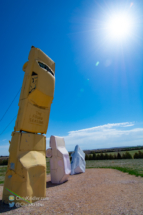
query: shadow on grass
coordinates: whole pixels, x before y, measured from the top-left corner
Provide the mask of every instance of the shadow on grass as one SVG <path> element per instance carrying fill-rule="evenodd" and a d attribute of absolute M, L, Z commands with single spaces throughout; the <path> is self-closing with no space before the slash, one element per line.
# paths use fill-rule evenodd
<path fill-rule="evenodd" d="M 130 168 L 118 167 L 107 166 L 109 167 L 104 166 L 106 167 L 87 167 L 87 169 L 96 168 L 101 168 L 114 169 L 121 171 L 125 173 L 127 173 L 131 175 L 134 175 L 138 177 L 139 176 L 143 177 L 143 174 L 138 173 L 136 170 L 128 169 Z"/>

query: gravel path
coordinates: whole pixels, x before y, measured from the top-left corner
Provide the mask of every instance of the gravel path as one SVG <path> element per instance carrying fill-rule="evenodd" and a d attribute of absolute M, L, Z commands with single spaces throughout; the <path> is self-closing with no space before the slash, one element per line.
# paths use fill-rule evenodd
<path fill-rule="evenodd" d="M 100 214 L 111 215 L 118 215 L 116 214 L 125 215 L 130 215 L 134 214 L 139 215 L 143 215 L 143 178 L 130 175 L 126 173 L 121 172 L 117 170 L 109 169 L 86 169 L 86 173 L 75 175 L 69 177 L 69 181 L 63 184 L 59 185 L 53 185 L 50 181 L 50 175 L 47 176 L 47 184 L 46 195 L 48 199 L 43 201 L 42 200 L 35 202 L 38 206 L 25 206 L 18 208 L 11 209 L 7 206 L 3 205 L 1 201 L 2 197 L 2 191 L 3 187 L 0 185 L 0 212 L 6 214 L 19 214 L 23 215 L 30 214 L 49 214 L 47 215 L 53 214 L 57 215 L 58 214 L 92 214 L 96 215 Z"/>

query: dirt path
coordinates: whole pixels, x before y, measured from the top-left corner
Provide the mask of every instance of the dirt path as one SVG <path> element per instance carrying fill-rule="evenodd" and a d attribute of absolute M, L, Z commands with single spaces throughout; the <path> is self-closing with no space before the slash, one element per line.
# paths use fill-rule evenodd
<path fill-rule="evenodd" d="M 46 195 L 48 198 L 48 200 L 42 201 L 42 200 L 35 202 L 39 206 L 25 206 L 20 208 L 16 208 L 12 210 L 7 206 L 4 206 L 1 201 L 2 197 L 2 191 L 3 187 L 0 185 L 0 212 L 7 214 L 46 214 L 50 215 L 51 214 L 92 214 L 96 215 L 101 214 L 110 215 L 108 214 L 115 215 L 119 214 L 124 215 L 130 215 L 134 214 L 141 215 L 143 214 L 143 178 L 130 175 L 121 172 L 117 170 L 109 169 L 86 169 L 86 173 L 75 175 L 69 177 L 69 181 L 63 184 L 55 186 L 51 184 L 50 180 L 50 176 L 47 176 L 47 184 Z"/>

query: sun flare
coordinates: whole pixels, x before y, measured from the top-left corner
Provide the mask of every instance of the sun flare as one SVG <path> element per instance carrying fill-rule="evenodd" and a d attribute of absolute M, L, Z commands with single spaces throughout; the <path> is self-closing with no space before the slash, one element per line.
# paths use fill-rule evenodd
<path fill-rule="evenodd" d="M 123 39 L 127 37 L 131 32 L 132 21 L 131 19 L 128 15 L 124 14 L 116 14 L 118 15 L 114 14 L 116 15 L 111 16 L 109 20 L 108 21 L 107 25 L 108 35 L 111 37 L 109 38 L 119 39 Z"/>

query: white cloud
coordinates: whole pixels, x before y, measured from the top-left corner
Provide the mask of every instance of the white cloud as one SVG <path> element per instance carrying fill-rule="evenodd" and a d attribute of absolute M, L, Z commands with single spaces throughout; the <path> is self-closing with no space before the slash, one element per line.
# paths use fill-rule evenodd
<path fill-rule="evenodd" d="M 70 131 L 69 134 L 70 136 L 72 134 L 84 132 L 95 131 L 99 130 L 100 131 L 106 129 L 108 129 L 114 127 L 126 127 L 133 126 L 135 125 L 131 122 L 126 122 L 122 123 L 117 123 L 107 124 L 103 125 L 90 128 L 80 130 L 76 131 Z"/>
<path fill-rule="evenodd" d="M 143 145 L 143 128 L 133 128 L 134 124 L 135 123 L 129 122 L 126 122 L 122 123 L 117 123 L 107 124 L 90 128 L 89 128 L 73 131 L 68 132 L 68 135 L 64 136 L 65 141 L 67 150 L 71 151 L 74 150 L 75 146 L 79 144 L 82 149 L 91 149 L 106 148 L 124 146 L 130 146 Z M 8 148 L 9 150 L 9 144 L 5 145 L 0 145 L 0 155 L 9 155 Z M 49 138 L 50 137 L 46 138 L 47 144 L 46 148 L 49 148 Z"/>
<path fill-rule="evenodd" d="M 130 146 L 143 145 L 143 128 L 129 128 L 135 124 L 131 122 L 123 122 L 125 123 L 121 123 L 107 124 L 103 125 L 85 129 L 74 131 L 70 131 L 67 136 L 64 136 L 66 144 L 66 148 L 69 150 L 74 150 L 74 147 L 78 144 L 83 149 L 89 149 L 106 148 L 124 146 Z"/>

